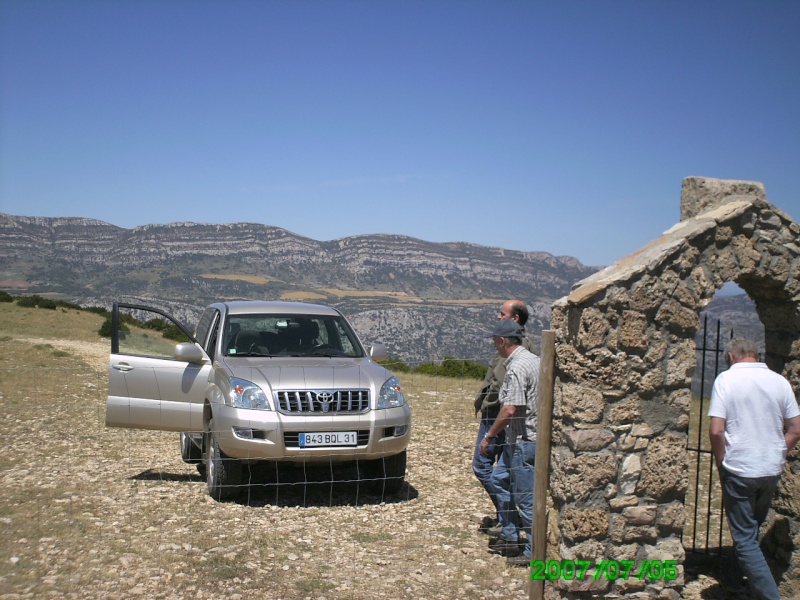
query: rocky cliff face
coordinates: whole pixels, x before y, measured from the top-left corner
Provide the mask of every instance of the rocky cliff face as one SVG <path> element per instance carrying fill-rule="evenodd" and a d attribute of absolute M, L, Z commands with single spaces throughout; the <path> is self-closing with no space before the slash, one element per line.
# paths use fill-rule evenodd
<path fill-rule="evenodd" d="M 451 356 L 477 359 L 492 352 L 483 334 L 489 328 L 501 301 L 514 296 L 527 300 L 534 314 L 529 329 L 537 335 L 549 320 L 549 302 L 567 293 L 573 283 L 596 271 L 571 257 L 556 257 L 544 252 L 522 252 L 463 243 L 433 243 L 400 235 L 362 235 L 330 241 L 316 241 L 279 228 L 251 223 L 220 224 L 176 223 L 124 229 L 92 219 L 23 217 L 0 214 L 0 289 L 24 293 L 52 294 L 81 304 L 110 305 L 115 299 L 155 304 L 177 312 L 191 324 L 202 307 L 213 300 L 232 298 L 303 299 L 337 306 L 351 318 L 365 341 L 384 340 L 393 354 L 411 362 Z"/>

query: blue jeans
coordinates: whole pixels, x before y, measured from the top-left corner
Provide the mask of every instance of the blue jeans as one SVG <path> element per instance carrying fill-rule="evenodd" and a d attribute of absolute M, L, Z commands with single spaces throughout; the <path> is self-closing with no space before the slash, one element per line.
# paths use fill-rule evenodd
<path fill-rule="evenodd" d="M 498 489 L 493 477 L 494 466 L 502 450 L 502 445 L 506 434 L 502 432 L 489 444 L 487 457 L 480 453 L 480 444 L 493 424 L 499 412 L 499 408 L 482 412 L 480 425 L 474 451 L 472 467 L 475 475 L 488 494 L 496 510 L 499 511 L 499 502 L 498 497 L 508 493 L 508 485 L 505 490 Z"/>
<path fill-rule="evenodd" d="M 724 503 L 731 535 L 740 566 L 748 579 L 748 589 L 760 598 L 768 600 L 780 600 L 779 590 L 761 550 L 758 539 L 759 529 L 767 516 L 780 476 L 752 478 L 742 477 L 731 473 L 723 467 L 719 469 L 723 491 Z"/>
<path fill-rule="evenodd" d="M 513 493 L 512 474 L 512 462 L 515 445 L 503 444 L 500 457 L 494 471 L 492 482 L 498 492 L 498 515 L 502 531 L 499 537 L 506 541 L 518 541 L 518 532 L 520 525 L 518 510 Z"/>
<path fill-rule="evenodd" d="M 511 493 L 512 499 L 518 511 L 522 527 L 526 533 L 527 538 L 523 554 L 530 558 L 532 554 L 532 533 L 533 499 L 535 472 L 535 460 L 536 446 L 534 442 L 520 440 L 512 446 L 511 467 Z"/>

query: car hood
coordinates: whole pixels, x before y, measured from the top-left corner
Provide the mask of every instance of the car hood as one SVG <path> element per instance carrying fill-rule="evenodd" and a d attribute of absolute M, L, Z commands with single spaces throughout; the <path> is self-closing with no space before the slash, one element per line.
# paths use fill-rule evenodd
<path fill-rule="evenodd" d="M 389 370 L 367 358 L 267 358 L 253 357 L 225 361 L 232 376 L 239 377 L 273 390 L 322 389 L 364 389 L 369 388 L 377 390 L 392 374 Z"/>

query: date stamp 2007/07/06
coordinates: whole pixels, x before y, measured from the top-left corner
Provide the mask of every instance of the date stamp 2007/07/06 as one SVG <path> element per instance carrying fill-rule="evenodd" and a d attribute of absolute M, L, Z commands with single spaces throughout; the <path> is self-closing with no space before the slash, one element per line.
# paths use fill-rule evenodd
<path fill-rule="evenodd" d="M 631 560 L 603 560 L 593 563 L 587 560 L 532 560 L 530 580 L 582 580 L 588 576 L 595 580 L 613 580 L 634 577 L 639 580 L 674 580 L 679 576 L 675 560 L 645 560 L 638 564 Z"/>

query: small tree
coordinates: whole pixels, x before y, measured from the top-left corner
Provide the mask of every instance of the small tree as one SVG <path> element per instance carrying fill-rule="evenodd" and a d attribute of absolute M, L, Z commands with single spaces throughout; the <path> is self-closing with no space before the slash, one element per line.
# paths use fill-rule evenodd
<path fill-rule="evenodd" d="M 101 337 L 110 338 L 112 334 L 112 320 L 110 316 L 105 319 L 98 332 Z M 128 326 L 124 323 L 120 323 L 118 329 L 121 332 L 129 332 L 130 330 Z"/>

